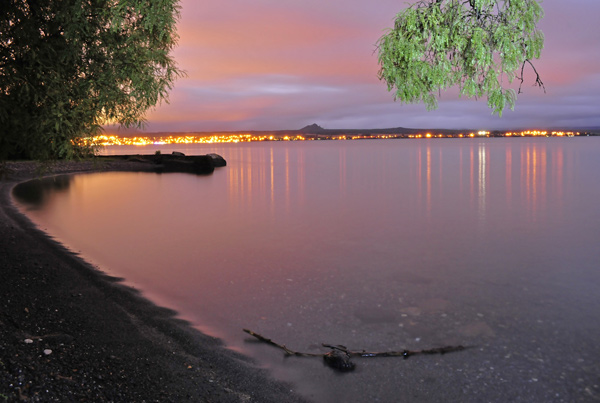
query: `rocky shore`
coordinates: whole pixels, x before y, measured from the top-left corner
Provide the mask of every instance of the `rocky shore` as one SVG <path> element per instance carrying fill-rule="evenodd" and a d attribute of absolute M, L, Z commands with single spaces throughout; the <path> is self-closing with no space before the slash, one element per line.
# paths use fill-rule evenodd
<path fill-rule="evenodd" d="M 36 229 L 26 217 L 19 213 L 11 201 L 11 189 L 20 181 L 52 174 L 100 171 L 154 171 L 153 165 L 116 158 L 107 158 L 76 162 L 62 162 L 40 166 L 34 162 L 13 162 L 0 166 L 0 232 L 0 401 L 47 401 L 182 402 L 295 402 L 304 400 L 291 391 L 291 386 L 274 381 L 248 358 L 224 348 L 219 340 L 202 334 L 177 318 L 176 313 L 150 303 L 134 290 L 124 286 L 117 279 L 108 277 Z"/>

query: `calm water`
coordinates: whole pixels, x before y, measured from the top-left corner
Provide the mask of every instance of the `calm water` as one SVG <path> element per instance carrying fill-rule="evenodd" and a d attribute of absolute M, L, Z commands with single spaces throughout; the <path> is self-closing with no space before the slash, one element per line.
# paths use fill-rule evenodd
<path fill-rule="evenodd" d="M 220 153 L 229 163 L 208 177 L 183 174 L 105 173 L 60 177 L 17 188 L 16 197 L 32 220 L 109 273 L 123 278 L 159 303 L 171 307 L 204 331 L 223 338 L 229 346 L 255 357 L 277 377 L 294 382 L 294 389 L 318 401 L 523 401 L 591 401 L 600 399 L 600 208 L 600 138 L 538 139 L 461 139 L 263 143 L 177 148 L 189 154 Z M 474 346 L 468 350 L 443 356 L 356 359 L 357 371 L 340 376 L 314 358 L 285 358 L 279 349 L 253 342 L 240 329 L 247 327 L 295 350 L 319 353 L 321 343 L 343 344 L 354 350 L 378 351 L 428 348 L 454 344 Z M 132 152 L 124 149 L 108 149 L 107 153 Z"/>

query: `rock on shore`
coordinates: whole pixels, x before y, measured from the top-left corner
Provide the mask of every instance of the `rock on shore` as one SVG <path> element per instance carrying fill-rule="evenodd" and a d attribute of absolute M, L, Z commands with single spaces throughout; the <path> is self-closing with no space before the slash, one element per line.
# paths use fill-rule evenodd
<path fill-rule="evenodd" d="M 226 166 L 226 161 L 222 156 L 213 153 L 205 155 L 191 156 L 187 156 L 180 152 L 174 152 L 170 154 L 136 155 L 127 155 L 99 157 L 98 158 L 110 160 L 118 159 L 128 161 L 132 161 L 149 164 L 148 169 L 157 172 L 178 172 L 200 174 L 209 174 L 213 172 L 216 167 L 222 167 Z"/>

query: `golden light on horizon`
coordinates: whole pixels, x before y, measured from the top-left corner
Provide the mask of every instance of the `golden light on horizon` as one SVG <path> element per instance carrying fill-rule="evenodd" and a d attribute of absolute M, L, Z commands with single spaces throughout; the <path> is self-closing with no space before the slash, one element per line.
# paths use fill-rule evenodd
<path fill-rule="evenodd" d="M 92 144 L 98 146 L 116 146 L 120 145 L 137 146 L 183 144 L 203 144 L 269 141 L 304 141 L 327 140 L 358 140 L 371 139 L 426 138 L 464 138 L 485 137 L 538 137 L 542 136 L 549 137 L 572 137 L 581 135 L 581 132 L 563 131 L 526 130 L 519 132 L 497 132 L 493 134 L 489 131 L 480 130 L 476 133 L 462 134 L 444 134 L 440 133 L 436 135 L 428 132 L 424 134 L 419 133 L 405 134 L 363 134 L 349 135 L 345 134 L 333 135 L 270 134 L 234 133 L 216 133 L 196 135 L 186 134 L 176 134 L 160 136 L 145 136 L 123 137 L 113 134 L 105 134 L 78 140 L 84 144 Z"/>

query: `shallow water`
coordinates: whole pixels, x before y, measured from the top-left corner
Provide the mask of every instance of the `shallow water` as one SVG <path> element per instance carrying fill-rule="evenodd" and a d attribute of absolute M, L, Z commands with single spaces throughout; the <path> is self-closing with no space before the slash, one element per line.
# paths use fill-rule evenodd
<path fill-rule="evenodd" d="M 110 274 L 120 276 L 160 304 L 171 307 L 202 330 L 222 338 L 231 347 L 255 357 L 278 377 L 293 382 L 295 389 L 317 401 L 583 401 L 600 398 L 600 349 L 596 341 L 600 328 L 600 249 L 597 244 L 600 234 L 600 138 L 455 139 L 252 143 L 220 146 L 187 146 L 186 154 L 220 153 L 229 164 L 208 176 L 181 174 L 103 173 L 59 177 L 18 186 L 14 195 L 28 215 L 40 226 Z M 458 344 L 474 348 L 442 356 L 356 359 L 358 367 L 354 373 L 339 375 L 314 358 L 285 358 L 279 349 L 252 341 L 240 329 L 248 328 L 298 351 L 325 352 L 320 343 L 343 344 L 354 350 L 380 351 L 427 348 Z"/>

